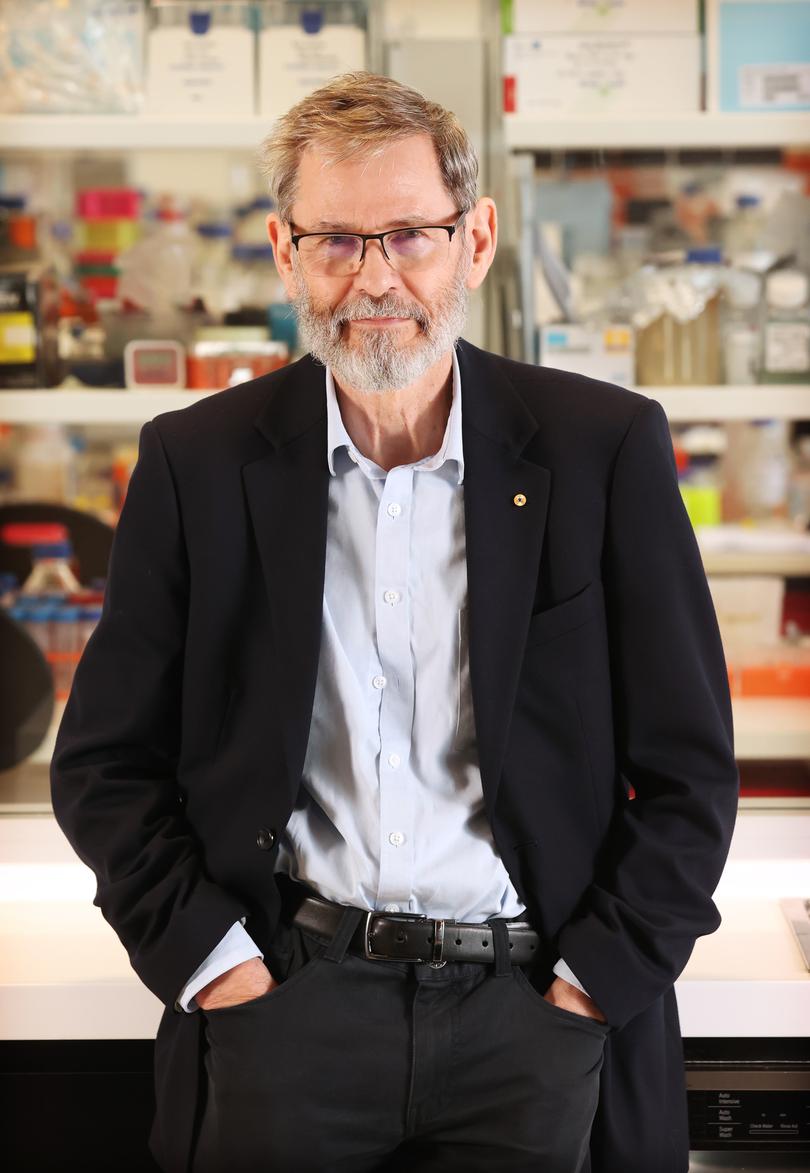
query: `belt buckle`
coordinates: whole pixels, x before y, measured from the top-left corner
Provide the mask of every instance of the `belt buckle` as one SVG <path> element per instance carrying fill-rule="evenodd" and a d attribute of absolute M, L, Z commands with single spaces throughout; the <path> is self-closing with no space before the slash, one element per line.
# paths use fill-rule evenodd
<path fill-rule="evenodd" d="M 420 962 L 427 961 L 433 968 L 439 968 L 447 963 L 441 959 L 443 939 L 444 921 L 434 921 L 433 959 L 418 957 L 391 956 L 377 952 L 372 948 L 370 933 L 372 916 L 383 916 L 387 919 L 407 923 L 427 922 L 427 914 L 388 913 L 377 910 L 372 910 L 367 913 L 365 921 L 364 942 L 364 955 L 367 959 L 378 960 L 394 960 Z M 437 929 L 440 924 L 442 929 Z"/>

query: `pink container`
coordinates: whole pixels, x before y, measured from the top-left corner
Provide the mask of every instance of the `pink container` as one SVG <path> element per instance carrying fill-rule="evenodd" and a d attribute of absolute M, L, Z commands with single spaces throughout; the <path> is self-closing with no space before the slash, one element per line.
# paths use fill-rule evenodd
<path fill-rule="evenodd" d="M 77 193 L 76 214 L 79 218 L 87 220 L 125 219 L 137 219 L 140 214 L 141 195 L 137 190 L 129 188 L 92 188 L 82 190 Z"/>

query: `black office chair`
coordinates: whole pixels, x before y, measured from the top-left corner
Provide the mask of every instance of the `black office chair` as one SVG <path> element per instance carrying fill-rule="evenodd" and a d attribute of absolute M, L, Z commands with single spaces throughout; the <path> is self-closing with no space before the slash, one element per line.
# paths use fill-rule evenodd
<path fill-rule="evenodd" d="M 83 586 L 89 585 L 93 579 L 106 577 L 114 530 L 112 526 L 93 515 L 62 504 L 36 501 L 0 504 L 0 530 L 6 523 L 41 523 L 50 522 L 62 524 L 67 530 L 79 568 L 78 576 Z M 32 566 L 30 547 L 13 546 L 0 539 L 0 571 L 14 572 L 21 584 L 28 577 Z"/>

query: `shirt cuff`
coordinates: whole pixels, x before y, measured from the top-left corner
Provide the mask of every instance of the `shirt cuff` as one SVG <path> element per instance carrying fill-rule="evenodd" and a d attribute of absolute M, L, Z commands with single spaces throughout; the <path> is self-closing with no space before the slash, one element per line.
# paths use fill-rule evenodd
<path fill-rule="evenodd" d="M 588 993 L 576 977 L 574 973 L 561 957 L 552 969 L 554 973 L 576 987 L 589 997 Z"/>
<path fill-rule="evenodd" d="M 181 1010 L 191 1013 L 200 1008 L 193 995 L 218 976 L 242 962 L 257 956 L 263 959 L 264 955 L 243 927 L 246 916 L 231 927 L 219 943 L 194 973 L 181 991 L 175 1003 L 175 1010 Z"/>

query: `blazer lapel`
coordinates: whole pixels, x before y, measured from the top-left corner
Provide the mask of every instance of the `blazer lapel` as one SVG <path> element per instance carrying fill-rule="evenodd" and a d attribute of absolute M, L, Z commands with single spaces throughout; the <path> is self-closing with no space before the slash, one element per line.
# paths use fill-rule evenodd
<path fill-rule="evenodd" d="M 463 481 L 468 581 L 470 679 L 479 756 L 487 813 L 492 818 L 529 619 L 536 587 L 550 491 L 551 471 L 520 456 L 537 429 L 537 422 L 492 357 L 463 341 L 458 346 L 462 395 L 462 427 L 465 473 Z M 286 719 L 284 723 L 291 798 L 294 802 L 305 756 L 316 684 L 321 635 L 329 485 L 324 368 L 308 357 L 290 367 L 254 421 L 273 449 L 243 466 L 243 481 L 269 600 L 278 662 L 284 665 Z M 527 499 L 524 505 L 514 503 L 519 493 Z"/>
<path fill-rule="evenodd" d="M 303 767 L 314 698 L 321 639 L 329 478 L 326 454 L 327 436 L 324 368 L 308 356 L 286 370 L 286 376 L 255 420 L 255 426 L 273 446 L 272 450 L 243 466 L 243 481 L 269 601 L 277 664 L 283 665 L 285 716 L 283 723 L 291 801 L 295 800 Z"/>
<path fill-rule="evenodd" d="M 468 586 L 470 677 L 481 776 L 487 813 L 491 823 L 536 586 L 547 517 L 551 478 L 550 470 L 520 456 L 539 425 L 505 375 L 498 360 L 462 341 L 458 348 L 462 396 L 462 432 L 465 468 L 464 481 L 465 525 Z M 515 503 L 523 496 L 526 504 Z"/>

